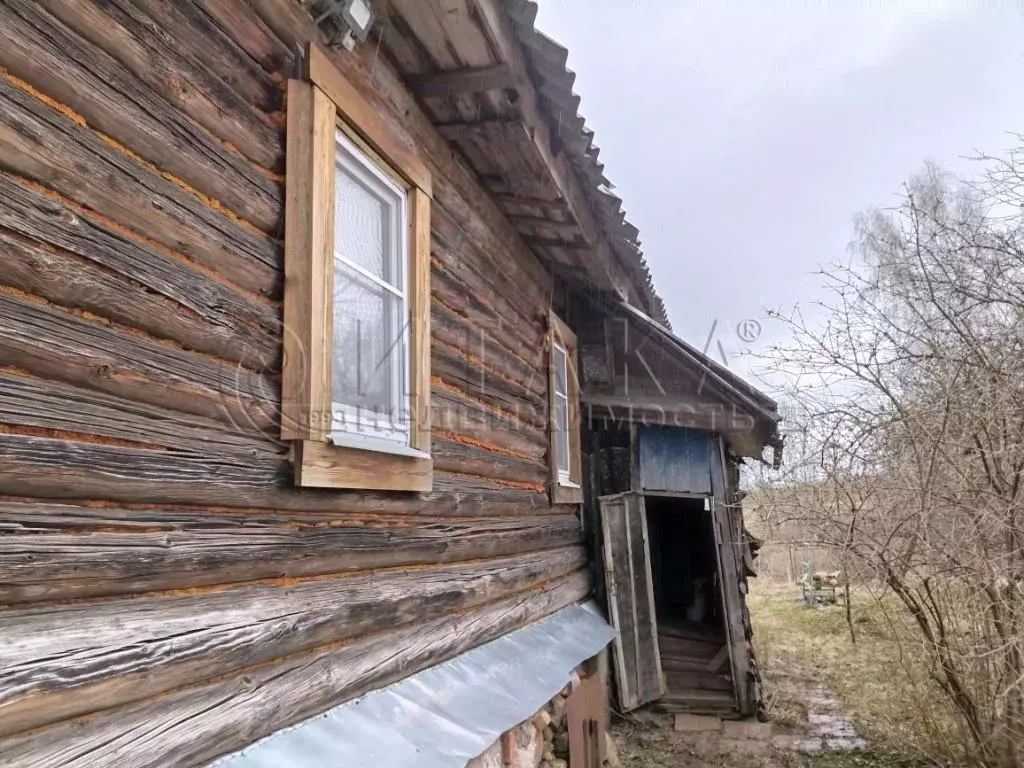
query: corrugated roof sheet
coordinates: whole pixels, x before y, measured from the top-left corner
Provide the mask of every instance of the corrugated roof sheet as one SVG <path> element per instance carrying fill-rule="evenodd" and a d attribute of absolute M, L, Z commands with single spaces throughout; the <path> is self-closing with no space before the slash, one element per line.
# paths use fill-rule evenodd
<path fill-rule="evenodd" d="M 532 716 L 568 683 L 576 668 L 607 645 L 615 634 L 592 603 L 567 607 L 546 618 L 394 684 L 344 704 L 296 726 L 277 733 L 241 751 L 218 759 L 212 765 L 221 768 L 320 768 L 327 765 L 358 768 L 464 768 L 467 762 L 487 749 L 505 731 Z"/>
<path fill-rule="evenodd" d="M 542 107 L 546 111 L 559 139 L 566 148 L 568 158 L 581 179 L 590 182 L 584 186 L 613 250 L 626 268 L 633 271 L 637 284 L 643 288 L 653 309 L 654 319 L 666 327 L 671 328 L 664 303 L 654 287 L 650 271 L 640 249 L 639 230 L 625 219 L 621 199 L 609 190 L 613 187 L 604 174 L 604 165 L 599 160 L 600 149 L 594 144 L 594 132 L 586 127 L 584 118 L 579 114 L 580 97 L 572 90 L 576 74 L 567 68 L 568 50 L 534 27 L 538 5 L 532 0 L 504 0 L 505 7 L 513 21 L 519 41 L 524 48 Z"/>

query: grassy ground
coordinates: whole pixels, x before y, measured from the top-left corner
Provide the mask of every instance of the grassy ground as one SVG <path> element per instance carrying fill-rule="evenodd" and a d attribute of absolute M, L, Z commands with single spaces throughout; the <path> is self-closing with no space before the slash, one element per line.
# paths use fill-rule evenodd
<path fill-rule="evenodd" d="M 799 588 L 759 587 L 749 598 L 759 662 L 762 672 L 769 712 L 781 737 L 753 751 L 711 741 L 699 746 L 687 735 L 628 719 L 617 723 L 615 734 L 624 768 L 688 768 L 713 764 L 727 768 L 917 768 L 928 763 L 921 758 L 933 747 L 934 721 L 942 713 L 922 712 L 922 696 L 934 702 L 933 693 L 910 684 L 906 658 L 901 658 L 892 633 L 906 630 L 895 627 L 871 597 L 855 598 L 852 607 L 857 643 L 852 645 L 843 607 L 808 609 L 798 602 Z M 871 743 L 868 749 L 844 752 L 825 751 L 805 753 L 796 748 L 801 730 L 807 727 L 808 703 L 823 686 L 853 719 L 857 731 Z"/>
<path fill-rule="evenodd" d="M 898 619 L 900 612 L 869 595 L 854 595 L 851 608 L 856 643 L 852 642 L 844 608 L 837 605 L 808 610 L 799 600 L 799 588 L 783 588 L 759 585 L 748 599 L 755 631 L 755 644 L 765 686 L 766 701 L 771 717 L 785 727 L 794 725 L 807 718 L 807 707 L 802 693 L 810 683 L 824 682 L 833 697 L 839 699 L 860 733 L 878 748 L 909 755 L 931 754 L 934 750 L 936 737 L 950 722 L 915 655 L 909 652 L 915 642 L 912 628 Z"/>
<path fill-rule="evenodd" d="M 831 752 L 803 753 L 793 749 L 769 744 L 755 750 L 739 749 L 727 744 L 696 744 L 685 734 L 676 733 L 666 728 L 650 724 L 619 721 L 613 727 L 613 735 L 618 746 L 622 768 L 704 768 L 709 765 L 723 768 L 923 768 L 927 763 L 899 754 L 873 748 L 848 752 Z"/>

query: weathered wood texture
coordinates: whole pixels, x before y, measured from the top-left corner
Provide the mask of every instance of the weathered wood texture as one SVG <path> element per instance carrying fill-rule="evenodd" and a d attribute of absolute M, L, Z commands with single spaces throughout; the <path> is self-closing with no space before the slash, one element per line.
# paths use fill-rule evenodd
<path fill-rule="evenodd" d="M 437 564 L 517 554 L 546 547 L 569 546 L 580 542 L 581 533 L 573 515 L 526 517 L 511 521 L 371 518 L 355 515 L 322 519 L 315 516 L 287 516 L 253 512 L 98 509 L 70 505 L 7 503 L 0 510 L 4 520 L 0 542 L 0 599 L 10 605 L 218 585 L 257 579 L 298 578 L 387 567 Z"/>
<path fill-rule="evenodd" d="M 301 721 L 336 704 L 440 662 L 585 597 L 591 587 L 585 574 L 580 572 L 552 584 L 466 612 L 402 628 L 382 636 L 373 634 L 356 642 L 283 659 L 279 663 L 259 665 L 235 675 L 176 690 L 150 700 L 98 713 L 1 741 L 0 766 L 14 768 L 26 765 L 48 768 L 116 765 L 130 768 L 198 765 L 226 752 L 240 748 L 273 731 Z"/>
<path fill-rule="evenodd" d="M 370 45 L 329 57 L 431 179 L 430 286 L 431 359 L 430 406 L 433 486 L 429 494 L 295 489 L 289 443 L 280 440 L 285 149 L 285 81 L 302 73 L 298 52 L 319 35 L 308 11 L 296 0 L 11 0 L 0 4 L 0 292 L 0 634 L 6 640 L 0 669 L 0 765 L 193 765 L 507 632 L 588 594 L 575 507 L 552 505 L 545 491 L 548 446 L 544 333 L 554 282 L 462 159 L 452 151 L 383 56 Z"/>
<path fill-rule="evenodd" d="M 0 694 L 0 736 L 94 711 L 137 701 L 195 682 L 358 636 L 389 631 L 408 624 L 435 619 L 564 577 L 585 564 L 582 546 L 524 556 L 448 566 L 426 571 L 400 569 L 336 578 L 245 586 L 186 595 L 160 595 L 104 604 L 66 605 L 0 613 L 0 632 L 5 639 L 0 658 L 3 663 L 5 685 Z"/>
<path fill-rule="evenodd" d="M 711 473 L 713 493 L 712 508 L 716 544 L 718 549 L 718 571 L 721 576 L 720 585 L 725 613 L 726 634 L 729 645 L 736 699 L 741 715 L 753 714 L 753 704 L 748 677 L 750 662 L 750 651 L 743 625 L 745 598 L 740 589 L 742 560 L 739 551 L 740 542 L 737 540 L 728 505 L 728 491 L 726 485 L 726 453 L 723 439 L 719 436 L 712 449 Z"/>
<path fill-rule="evenodd" d="M 267 231 L 274 229 L 281 217 L 281 194 L 280 181 L 266 174 L 173 105 L 173 87 L 185 92 L 184 81 L 169 76 L 158 90 L 145 86 L 122 61 L 90 43 L 31 0 L 9 0 L 0 9 L 0 66 L 44 95 L 64 106 L 64 113 L 97 130 L 141 159 L 181 180 Z M 238 29 L 222 28 L 224 35 L 237 35 Z M 199 41 L 206 49 L 215 47 L 208 40 Z M 283 157 L 278 157 L 274 165 L 283 169 Z"/>
<path fill-rule="evenodd" d="M 600 507 L 609 611 L 616 635 L 613 645 L 618 702 L 624 712 L 660 698 L 665 691 L 659 649 L 645 509 L 643 496 L 629 492 L 600 498 Z"/>

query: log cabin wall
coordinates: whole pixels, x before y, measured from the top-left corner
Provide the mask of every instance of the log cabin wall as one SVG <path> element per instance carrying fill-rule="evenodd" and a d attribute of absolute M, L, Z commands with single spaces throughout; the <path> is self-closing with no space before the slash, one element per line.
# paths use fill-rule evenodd
<path fill-rule="evenodd" d="M 277 438 L 280 389 L 285 83 L 298 70 L 297 51 L 318 34 L 309 14 L 295 0 L 4 0 L 0 10 L 0 493 L 0 766 L 195 765 L 516 628 L 586 596 L 590 585 L 576 507 L 550 506 L 544 487 L 547 472 L 545 326 L 553 279 L 423 113 L 389 64 L 369 45 L 335 56 L 341 70 L 424 159 L 432 171 L 432 381 L 434 492 L 417 494 L 297 490 L 286 445 Z"/>

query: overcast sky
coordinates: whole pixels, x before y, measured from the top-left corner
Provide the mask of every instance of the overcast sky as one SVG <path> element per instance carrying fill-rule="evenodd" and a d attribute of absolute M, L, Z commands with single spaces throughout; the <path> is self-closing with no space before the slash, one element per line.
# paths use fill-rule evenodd
<path fill-rule="evenodd" d="M 761 346 L 779 332 L 764 320 L 763 308 L 811 302 L 820 295 L 816 265 L 845 259 L 855 212 L 892 203 L 901 183 L 927 159 L 964 174 L 977 166 L 966 159 L 976 151 L 1001 152 L 1013 142 L 1009 132 L 1024 132 L 1024 15 L 1020 2 L 1000 5 L 876 2 L 728 2 L 661 0 L 539 0 L 538 28 L 567 47 L 583 115 L 595 133 L 607 174 L 622 198 L 629 219 L 639 227 L 644 252 L 677 334 L 702 347 L 716 318 L 715 354 L 720 339 L 733 368 L 745 374 L 751 364 L 737 355 L 747 345 L 736 337 L 736 325 L 751 317 L 762 321 Z"/>

